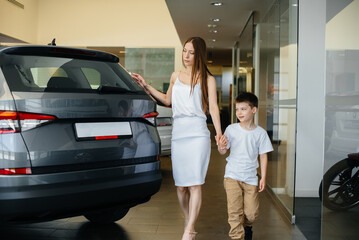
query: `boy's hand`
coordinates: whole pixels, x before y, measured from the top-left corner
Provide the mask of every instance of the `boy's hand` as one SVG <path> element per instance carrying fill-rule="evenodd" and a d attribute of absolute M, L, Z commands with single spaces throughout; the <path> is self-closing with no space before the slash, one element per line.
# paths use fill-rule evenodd
<path fill-rule="evenodd" d="M 262 178 L 260 181 L 259 186 L 259 192 L 263 192 L 264 191 L 266 186 L 266 183 L 265 179 Z"/>
<path fill-rule="evenodd" d="M 222 135 L 219 141 L 218 148 L 221 150 L 226 149 L 226 148 L 228 144 L 228 138 L 224 135 Z"/>

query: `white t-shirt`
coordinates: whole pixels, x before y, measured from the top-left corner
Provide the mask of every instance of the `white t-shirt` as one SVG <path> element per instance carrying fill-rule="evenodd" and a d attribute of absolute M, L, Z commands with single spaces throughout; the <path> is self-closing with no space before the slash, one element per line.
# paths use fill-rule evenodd
<path fill-rule="evenodd" d="M 225 178 L 231 178 L 240 181 L 244 182 L 251 185 L 258 185 L 257 170 L 259 166 L 258 159 L 258 155 L 273 151 L 272 145 L 267 133 L 264 129 L 259 126 L 252 130 L 247 130 L 241 127 L 239 123 L 235 123 L 228 126 L 225 131 L 224 135 L 228 138 L 228 142 L 227 149 L 231 148 L 230 153 L 226 160 L 227 160 L 226 168 L 225 173 Z"/>

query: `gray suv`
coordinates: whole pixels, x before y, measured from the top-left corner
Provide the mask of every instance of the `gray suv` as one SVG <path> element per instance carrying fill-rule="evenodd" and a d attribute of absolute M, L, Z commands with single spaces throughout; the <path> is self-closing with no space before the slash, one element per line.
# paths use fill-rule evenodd
<path fill-rule="evenodd" d="M 50 46 L 16 46 L 14 47 L 0 47 L 0 216 L 0 222 L 25 221 L 42 221 L 79 215 L 83 215 L 92 222 L 109 223 L 121 219 L 131 207 L 147 201 L 159 190 L 162 180 L 159 161 L 160 141 L 155 125 L 157 113 L 155 103 L 140 87 L 133 82 L 129 74 L 118 64 L 119 60 L 116 56 L 103 52 L 81 49 Z"/>

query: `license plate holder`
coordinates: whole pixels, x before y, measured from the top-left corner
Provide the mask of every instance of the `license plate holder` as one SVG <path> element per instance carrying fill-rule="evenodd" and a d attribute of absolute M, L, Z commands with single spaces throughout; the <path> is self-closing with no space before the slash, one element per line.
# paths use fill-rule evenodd
<path fill-rule="evenodd" d="M 76 137 L 79 140 L 93 140 L 106 139 L 127 138 L 132 137 L 132 130 L 129 122 L 89 122 L 87 123 L 75 123 L 74 125 Z"/>

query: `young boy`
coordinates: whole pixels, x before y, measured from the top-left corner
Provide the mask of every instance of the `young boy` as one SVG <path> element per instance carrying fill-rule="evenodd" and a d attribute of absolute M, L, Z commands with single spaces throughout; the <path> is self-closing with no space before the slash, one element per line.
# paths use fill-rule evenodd
<path fill-rule="evenodd" d="M 258 99 L 253 93 L 244 92 L 236 97 L 236 116 L 240 122 L 229 125 L 226 129 L 224 134 L 220 140 L 218 146 L 218 150 L 222 155 L 226 153 L 227 149 L 231 148 L 230 155 L 226 158 L 227 162 L 224 179 L 224 185 L 227 195 L 228 221 L 231 228 L 229 232 L 231 239 L 252 240 L 252 224 L 258 216 L 259 203 L 258 196 L 258 180 L 257 176 L 258 160 L 258 155 L 260 156 L 261 168 L 261 178 L 259 184 L 259 192 L 264 191 L 266 184 L 267 158 L 267 153 L 274 150 L 270 140 L 266 131 L 259 126 L 256 126 L 253 119 L 258 107 Z"/>

